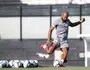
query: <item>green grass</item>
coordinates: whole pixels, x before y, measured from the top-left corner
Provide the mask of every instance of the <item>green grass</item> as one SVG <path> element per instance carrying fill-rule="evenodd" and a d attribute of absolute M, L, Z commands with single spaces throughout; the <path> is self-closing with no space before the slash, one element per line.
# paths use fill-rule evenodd
<path fill-rule="evenodd" d="M 42 67 L 40 68 L 12 68 L 14 69 L 10 68 L 1 68 L 0 70 L 90 70 L 90 67 L 62 67 L 58 68 L 48 67 Z"/>

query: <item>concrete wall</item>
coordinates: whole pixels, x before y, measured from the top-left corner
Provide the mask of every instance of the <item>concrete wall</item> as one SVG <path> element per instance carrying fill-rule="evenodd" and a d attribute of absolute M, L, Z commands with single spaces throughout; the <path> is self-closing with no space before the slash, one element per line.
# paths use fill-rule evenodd
<path fill-rule="evenodd" d="M 40 45 L 45 43 L 46 41 L 46 39 L 33 39 L 29 40 L 22 40 L 24 41 L 16 40 L 0 40 L 0 60 L 4 59 L 8 60 L 15 59 L 20 60 L 25 59 L 23 60 L 28 59 L 28 60 L 31 59 L 35 59 L 39 60 L 41 65 L 48 66 L 52 66 L 52 63 L 54 59 L 54 55 L 53 54 L 46 60 L 47 59 L 43 59 L 37 56 L 36 53 L 46 53 L 44 50 L 39 48 Z M 68 54 L 68 60 L 67 58 L 68 62 L 67 65 L 70 66 L 84 66 L 84 58 L 85 57 L 81 58 L 80 53 L 84 53 L 84 45 L 83 40 L 77 39 L 69 39 L 69 44 L 70 46 Z"/>
<path fill-rule="evenodd" d="M 0 17 L 0 39 L 19 39 L 20 37 L 20 18 L 18 17 Z"/>
<path fill-rule="evenodd" d="M 22 20 L 22 33 L 23 39 L 43 39 L 47 38 L 47 34 L 50 27 L 50 18 L 48 17 L 23 17 Z M 20 18 L 18 17 L 1 17 L 0 20 L 0 35 L 1 39 L 19 39 L 20 37 Z M 79 29 L 80 26 L 79 25 L 75 27 L 72 27 L 74 28 L 69 27 L 69 36 L 68 34 L 69 38 L 77 38 L 77 36 L 79 33 L 80 32 Z M 83 24 L 83 29 L 82 30 L 83 34 L 90 33 L 88 29 L 89 29 L 90 24 L 88 23 L 89 21 L 89 17 L 86 17 L 86 20 Z M 79 17 L 77 16 L 71 16 L 69 17 L 72 22 L 74 22 L 79 21 Z M 53 23 L 55 19 L 60 18 L 58 17 L 52 17 L 52 23 Z M 55 29 L 52 36 L 54 38 L 56 34 Z"/>
<path fill-rule="evenodd" d="M 23 30 L 22 28 L 23 32 L 23 33 L 22 36 L 23 34 L 23 39 L 43 39 L 47 38 L 47 34 L 49 29 L 50 24 L 49 21 L 50 23 L 50 18 L 48 17 L 23 17 L 22 22 L 23 27 L 22 25 Z"/>
<path fill-rule="evenodd" d="M 90 29 L 89 31 L 90 27 L 90 16 L 82 16 L 86 18 L 86 20 L 82 25 L 82 34 L 90 34 Z"/>

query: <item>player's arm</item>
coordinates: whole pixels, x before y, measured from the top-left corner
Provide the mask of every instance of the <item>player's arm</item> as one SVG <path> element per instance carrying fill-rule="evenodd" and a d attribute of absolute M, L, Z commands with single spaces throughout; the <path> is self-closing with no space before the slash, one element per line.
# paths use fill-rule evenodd
<path fill-rule="evenodd" d="M 52 25 L 48 32 L 48 39 L 46 43 L 47 46 L 49 44 L 51 40 L 51 36 L 52 32 L 53 31 L 55 27 L 53 26 Z"/>
<path fill-rule="evenodd" d="M 53 23 L 48 32 L 48 39 L 46 43 L 46 45 L 49 45 L 50 43 L 52 32 L 53 31 L 56 26 L 57 28 L 58 23 L 58 19 L 56 19 Z"/>
<path fill-rule="evenodd" d="M 77 22 L 73 23 L 70 21 L 69 22 L 69 26 L 73 27 L 78 25 L 85 21 L 85 18 L 81 18 L 81 20 Z"/>

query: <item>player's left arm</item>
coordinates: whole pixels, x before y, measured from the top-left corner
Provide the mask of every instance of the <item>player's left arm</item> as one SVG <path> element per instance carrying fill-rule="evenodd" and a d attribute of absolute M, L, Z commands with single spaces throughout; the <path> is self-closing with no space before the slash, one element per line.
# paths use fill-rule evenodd
<path fill-rule="evenodd" d="M 85 21 L 85 18 L 81 18 L 81 20 L 77 22 L 73 23 L 70 21 L 69 22 L 69 26 L 73 27 L 78 25 Z"/>

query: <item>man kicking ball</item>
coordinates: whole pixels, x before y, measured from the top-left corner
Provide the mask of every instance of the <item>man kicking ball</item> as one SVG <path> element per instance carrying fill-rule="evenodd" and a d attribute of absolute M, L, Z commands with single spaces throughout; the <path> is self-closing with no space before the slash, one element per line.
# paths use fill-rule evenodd
<path fill-rule="evenodd" d="M 69 46 L 68 43 L 68 26 L 74 27 L 75 26 L 76 26 L 85 21 L 84 17 L 83 19 L 82 17 L 81 20 L 77 22 L 73 23 L 68 19 L 69 13 L 67 12 L 63 12 L 60 18 L 56 19 L 54 23 L 52 25 L 48 32 L 48 39 L 45 44 L 40 46 L 40 48 L 43 48 L 48 54 L 52 54 L 57 47 L 55 47 L 59 44 L 61 46 L 59 46 L 61 50 L 63 53 L 61 56 L 61 60 L 59 60 L 60 64 L 62 65 L 64 62 L 65 58 L 66 58 Z M 56 37 L 52 43 L 52 44 L 49 48 L 49 46 L 51 40 L 51 36 L 52 32 L 55 28 L 56 30 Z"/>

